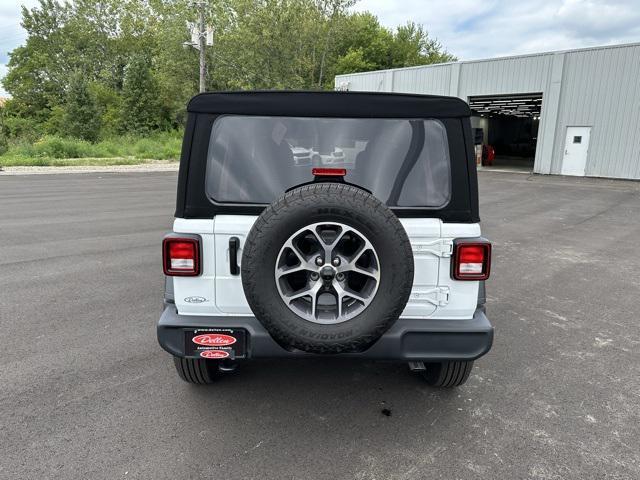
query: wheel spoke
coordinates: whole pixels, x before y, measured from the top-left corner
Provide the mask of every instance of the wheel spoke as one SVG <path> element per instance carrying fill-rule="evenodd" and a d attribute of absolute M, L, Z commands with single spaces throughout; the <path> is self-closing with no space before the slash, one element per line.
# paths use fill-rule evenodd
<path fill-rule="evenodd" d="M 362 247 L 352 256 L 350 263 L 356 264 L 360 259 L 367 251 L 374 251 L 373 247 L 369 242 L 365 240 L 363 243 Z"/>
<path fill-rule="evenodd" d="M 366 304 L 368 299 L 351 290 L 352 289 L 344 288 L 340 287 L 342 294 L 341 293 L 342 298 L 352 298 Z"/>
<path fill-rule="evenodd" d="M 371 271 L 367 269 L 358 266 L 354 264 L 350 264 L 342 271 L 345 272 L 353 272 L 361 274 L 369 277 L 374 279 L 378 279 L 378 272 L 376 271 Z"/>
<path fill-rule="evenodd" d="M 342 301 L 346 298 L 351 298 L 361 302 L 364 304 L 367 304 L 368 299 L 347 288 L 342 287 L 340 284 L 336 283 L 333 287 L 336 293 L 338 302 L 338 311 L 340 316 L 342 313 Z"/>
<path fill-rule="evenodd" d="M 290 249 L 302 264 L 306 262 L 306 258 L 304 256 L 293 243 L 293 239 L 289 239 L 285 244 L 284 247 Z"/>
<path fill-rule="evenodd" d="M 333 257 L 333 251 L 339 242 L 344 236 L 346 234 L 353 231 L 353 230 L 347 227 L 339 227 L 342 228 L 332 243 L 326 243 L 322 237 L 318 232 L 317 227 L 311 230 L 321 247 L 324 251 L 325 257 L 325 262 L 330 261 Z"/>
<path fill-rule="evenodd" d="M 337 314 L 337 318 L 340 318 L 342 315 L 342 306 L 346 291 L 342 288 L 342 286 L 336 282 L 334 282 L 333 288 L 336 294 Z"/>
<path fill-rule="evenodd" d="M 317 294 L 321 285 L 321 282 L 316 282 L 312 287 L 290 294 L 285 294 L 284 296 L 289 304 L 294 300 L 308 296 L 312 297 L 312 304 L 315 305 Z"/>
<path fill-rule="evenodd" d="M 379 279 L 379 271 L 377 267 L 370 269 L 358 266 L 357 263 L 366 252 L 375 252 L 372 246 L 369 242 L 365 242 L 361 248 L 347 261 L 343 262 L 337 269 L 338 271 L 343 273 L 348 272 L 353 272 L 361 274 L 377 280 Z"/>
<path fill-rule="evenodd" d="M 378 274 L 377 272 L 373 272 L 366 269 L 362 268 L 356 266 L 353 271 L 370 277 L 376 279 L 378 279 Z"/>
<path fill-rule="evenodd" d="M 349 233 L 353 232 L 353 230 L 349 228 L 342 228 L 341 232 L 337 235 L 336 239 L 330 245 L 332 249 L 336 247 L 336 246 L 348 232 Z"/>
<path fill-rule="evenodd" d="M 352 298 L 363 303 L 363 304 L 367 304 L 367 299 L 362 296 L 357 294 L 351 290 L 347 290 L 344 296 L 347 297 Z"/>
<path fill-rule="evenodd" d="M 317 282 L 311 290 L 311 316 L 315 321 L 317 318 L 317 303 L 318 293 L 320 290 L 322 284 L 321 282 Z"/>
<path fill-rule="evenodd" d="M 315 266 L 310 262 L 307 259 L 304 255 L 293 242 L 291 238 L 284 245 L 283 249 L 289 249 L 297 258 L 300 263 L 300 269 L 307 270 L 315 270 Z M 289 270 L 285 273 L 293 273 L 293 270 Z M 282 267 L 279 267 L 278 270 L 281 271 Z"/>
<path fill-rule="evenodd" d="M 355 264 L 366 251 L 370 248 L 368 244 L 366 242 L 362 244 L 362 245 L 351 257 L 349 261 L 350 264 Z"/>
<path fill-rule="evenodd" d="M 309 269 L 304 265 L 296 265 L 298 266 L 288 267 L 279 267 L 277 271 L 277 278 L 283 277 L 281 276 L 301 271 L 305 271 Z"/>

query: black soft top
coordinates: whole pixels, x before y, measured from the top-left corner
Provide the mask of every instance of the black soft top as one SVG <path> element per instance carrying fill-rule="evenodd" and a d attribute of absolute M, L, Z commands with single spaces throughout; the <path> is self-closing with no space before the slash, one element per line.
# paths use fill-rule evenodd
<path fill-rule="evenodd" d="M 471 112 L 467 104 L 458 98 L 441 96 L 368 92 L 296 91 L 251 91 L 249 92 L 228 92 L 202 93 L 192 98 L 188 105 L 188 111 L 195 113 L 222 114 L 271 115 L 329 117 L 422 118 L 446 118 L 469 117 Z"/>
<path fill-rule="evenodd" d="M 188 114 L 181 156 L 175 217 L 183 218 L 210 218 L 219 214 L 260 214 L 266 206 L 262 204 L 242 204 L 218 203 L 207 197 L 205 189 L 207 155 L 212 127 L 217 118 L 226 115 L 240 115 L 306 117 L 425 119 L 436 118 L 446 127 L 451 165 L 451 198 L 448 204 L 440 208 L 412 207 L 390 207 L 398 217 L 436 217 L 446 222 L 479 222 L 477 180 L 470 119 L 470 109 L 464 101 L 455 97 L 408 94 L 368 92 L 296 91 L 249 91 L 244 92 L 213 92 L 196 95 L 188 104 Z"/>

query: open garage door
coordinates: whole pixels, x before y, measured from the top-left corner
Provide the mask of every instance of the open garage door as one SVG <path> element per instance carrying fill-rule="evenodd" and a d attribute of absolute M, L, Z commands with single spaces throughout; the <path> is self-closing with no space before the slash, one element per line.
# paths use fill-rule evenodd
<path fill-rule="evenodd" d="M 527 171 L 533 171 L 542 101 L 542 93 L 508 95 L 469 97 L 469 102 L 472 112 L 472 125 L 475 129 L 476 144 L 482 143 L 483 157 L 483 167 Z"/>

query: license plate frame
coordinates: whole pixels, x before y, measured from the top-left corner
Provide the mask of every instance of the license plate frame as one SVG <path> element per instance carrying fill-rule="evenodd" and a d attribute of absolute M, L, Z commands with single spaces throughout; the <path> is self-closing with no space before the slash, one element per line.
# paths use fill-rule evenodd
<path fill-rule="evenodd" d="M 245 329 L 237 328 L 195 328 L 184 330 L 184 351 L 186 357 L 214 359 L 219 360 L 227 359 L 233 360 L 246 358 L 246 346 L 247 334 Z"/>

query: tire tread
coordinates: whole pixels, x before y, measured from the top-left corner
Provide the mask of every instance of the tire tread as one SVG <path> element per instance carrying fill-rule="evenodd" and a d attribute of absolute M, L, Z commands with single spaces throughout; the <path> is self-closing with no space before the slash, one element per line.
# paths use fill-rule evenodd
<path fill-rule="evenodd" d="M 456 387 L 463 385 L 467 380 L 473 367 L 474 361 L 446 361 L 439 363 L 430 363 L 426 364 L 427 370 L 422 374 L 428 384 L 435 387 L 449 388 Z"/>
<path fill-rule="evenodd" d="M 216 363 L 209 360 L 201 359 L 179 358 L 181 357 L 173 357 L 175 367 L 178 374 L 181 379 L 188 383 L 201 385 L 213 383 L 218 374 L 217 365 Z"/>

